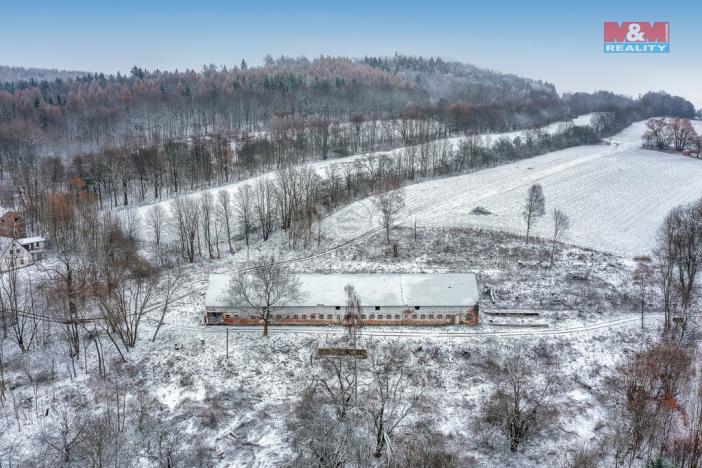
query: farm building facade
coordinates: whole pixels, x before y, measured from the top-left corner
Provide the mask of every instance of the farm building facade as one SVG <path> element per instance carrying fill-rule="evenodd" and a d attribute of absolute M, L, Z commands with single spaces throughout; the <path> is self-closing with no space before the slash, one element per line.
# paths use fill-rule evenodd
<path fill-rule="evenodd" d="M 478 323 L 479 295 L 476 276 L 472 273 L 441 273 L 437 274 L 299 274 L 300 298 L 274 310 L 272 314 L 272 323 L 286 325 L 310 325 L 343 324 L 346 313 L 346 300 L 345 286 L 351 285 L 360 299 L 362 309 L 359 315 L 364 325 L 440 325 L 459 324 L 474 325 Z M 248 308 L 227 302 L 226 295 L 231 276 L 226 274 L 210 275 L 205 304 L 205 323 L 212 325 L 257 325 L 263 323 Z"/>

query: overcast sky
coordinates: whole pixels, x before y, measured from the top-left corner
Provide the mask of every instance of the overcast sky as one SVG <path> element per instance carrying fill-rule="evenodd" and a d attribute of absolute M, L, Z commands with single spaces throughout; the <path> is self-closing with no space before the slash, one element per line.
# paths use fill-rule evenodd
<path fill-rule="evenodd" d="M 350 56 L 407 54 L 442 57 L 472 63 L 479 66 L 552 82 L 562 92 L 605 89 L 633 96 L 648 90 L 663 90 L 686 97 L 702 108 L 702 42 L 699 37 L 702 20 L 702 1 L 541 1 L 486 0 L 481 2 L 432 0 L 417 2 L 409 0 L 341 1 L 208 1 L 178 2 L 173 0 L 101 2 L 97 1 L 28 1 L 0 0 L 0 64 L 105 72 L 128 71 L 133 64 L 149 69 L 201 69 L 203 64 L 234 65 L 244 58 L 251 64 L 261 64 L 264 54 L 314 57 L 321 54 Z M 671 54 L 606 55 L 602 52 L 603 21 L 671 21 Z"/>

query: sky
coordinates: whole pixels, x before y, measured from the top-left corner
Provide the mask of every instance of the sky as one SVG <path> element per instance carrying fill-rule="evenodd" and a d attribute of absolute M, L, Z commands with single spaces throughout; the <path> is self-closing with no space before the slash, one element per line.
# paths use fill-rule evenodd
<path fill-rule="evenodd" d="M 313 57 L 323 55 L 362 57 L 366 55 L 389 56 L 396 52 L 411 55 L 435 56 L 554 83 L 560 93 L 604 89 L 631 96 L 651 90 L 662 90 L 685 97 L 702 109 L 702 57 L 699 25 L 702 21 L 702 1 L 587 1 L 493 1 L 402 0 L 308 1 L 205 0 L 184 2 L 176 0 L 64 1 L 0 0 L 0 64 L 18 66 L 106 72 L 127 71 L 134 65 L 151 70 L 200 69 L 206 64 L 237 66 L 243 58 L 251 65 L 260 64 L 266 54 Z M 603 54 L 603 21 L 670 21 L 671 49 L 670 54 Z"/>

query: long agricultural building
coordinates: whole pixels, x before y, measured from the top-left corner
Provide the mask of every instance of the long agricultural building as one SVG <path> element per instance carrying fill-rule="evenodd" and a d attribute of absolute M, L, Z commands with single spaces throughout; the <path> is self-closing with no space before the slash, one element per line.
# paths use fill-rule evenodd
<path fill-rule="evenodd" d="M 351 285 L 360 299 L 362 309 L 359 314 L 364 325 L 442 325 L 457 324 L 474 325 L 478 324 L 479 294 L 476 276 L 472 273 L 440 273 L 436 274 L 304 274 L 298 275 L 301 285 L 299 299 L 274 310 L 272 314 L 272 323 L 286 325 L 311 325 L 344 324 L 347 306 L 346 286 Z M 250 310 L 240 304 L 230 304 L 226 297 L 231 275 L 223 274 L 212 274 L 209 279 L 205 308 L 205 323 L 212 325 L 257 325 L 262 322 Z"/>

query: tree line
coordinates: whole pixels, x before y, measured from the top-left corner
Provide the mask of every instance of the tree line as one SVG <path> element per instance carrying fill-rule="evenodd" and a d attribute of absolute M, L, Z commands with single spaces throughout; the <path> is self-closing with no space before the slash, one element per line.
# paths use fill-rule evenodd
<path fill-rule="evenodd" d="M 669 119 L 662 117 L 651 119 L 646 122 L 646 130 L 642 137 L 644 147 L 660 150 L 667 150 L 671 149 L 678 152 L 687 150 L 696 157 L 699 157 L 702 146 L 702 137 L 699 136 L 689 119 L 676 117 Z"/>

